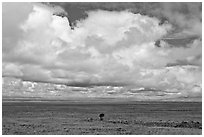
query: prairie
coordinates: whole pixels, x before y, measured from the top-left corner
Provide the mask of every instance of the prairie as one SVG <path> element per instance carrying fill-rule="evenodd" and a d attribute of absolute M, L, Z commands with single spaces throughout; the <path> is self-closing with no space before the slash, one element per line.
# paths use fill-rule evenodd
<path fill-rule="evenodd" d="M 136 102 L 135 101 L 129 102 L 110 102 L 106 103 L 98 102 L 89 102 L 57 101 L 46 101 L 38 102 L 26 101 L 12 102 L 2 102 L 2 134 L 5 135 L 57 135 L 66 135 L 64 134 L 73 135 L 160 135 L 198 135 L 202 134 L 202 102 Z M 105 113 L 104 120 L 100 121 L 98 117 L 99 113 Z"/>

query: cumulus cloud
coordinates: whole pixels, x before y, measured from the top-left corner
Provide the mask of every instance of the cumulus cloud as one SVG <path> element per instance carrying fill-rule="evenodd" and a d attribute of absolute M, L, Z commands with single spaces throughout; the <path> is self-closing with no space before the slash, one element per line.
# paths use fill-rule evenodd
<path fill-rule="evenodd" d="M 90 11 L 99 9 L 103 10 L 112 11 L 121 11 L 128 10 L 135 14 L 139 13 L 143 15 L 152 16 L 156 17 L 160 19 L 160 24 L 162 24 L 166 22 L 166 21 L 169 22 L 174 25 L 174 29 L 171 34 L 170 33 L 168 37 L 181 38 L 194 36 L 195 35 L 201 37 L 202 32 L 200 28 L 202 27 L 202 4 L 199 2 L 178 2 L 174 3 L 168 2 L 149 2 L 145 3 L 135 2 L 122 2 L 118 3 L 112 2 L 105 2 L 99 3 L 95 2 L 89 3 L 65 3 L 62 2 L 58 3 L 51 3 L 49 4 L 59 5 L 63 7 L 70 15 L 69 16 L 71 24 L 75 24 L 76 20 L 78 20 L 83 19 L 87 17 L 86 11 Z"/>
<path fill-rule="evenodd" d="M 88 96 L 128 96 L 140 98 L 151 96 L 157 98 L 164 96 L 170 96 L 171 93 L 176 96 L 185 95 L 200 95 L 201 91 L 201 40 L 197 39 L 187 45 L 187 48 L 182 46 L 174 47 L 164 40 L 160 42 L 160 47 L 155 46 L 155 42 L 168 35 L 174 28 L 173 24 L 166 22 L 161 24 L 161 19 L 154 17 L 150 17 L 146 15 L 135 14 L 127 10 L 117 11 L 96 10 L 87 12 L 88 17 L 84 19 L 76 21 L 76 26 L 73 28 L 69 26 L 70 22 L 68 18 L 58 16 L 53 13 L 60 12 L 65 12 L 64 9 L 33 3 L 28 5 L 24 4 L 22 6 L 29 9 L 23 19 L 19 19 L 19 23 L 10 25 L 15 28 L 15 32 L 18 37 L 7 35 L 6 31 L 10 32 L 10 27 L 4 27 L 3 36 L 3 76 L 15 77 L 23 80 L 30 81 L 61 84 L 69 86 L 82 87 L 80 88 L 71 88 L 58 92 L 51 90 L 46 94 L 53 95 L 62 94 L 66 91 L 77 96 L 84 94 Z M 149 92 L 142 91 L 140 95 L 136 92 L 131 92 L 136 88 L 149 88 Z M 6 23 L 6 20 L 10 20 L 10 17 L 3 16 L 3 27 Z M 3 7 L 3 11 L 9 8 L 14 9 L 18 4 L 13 7 L 8 5 Z M 5 11 L 5 15 L 13 14 L 13 11 Z M 9 44 L 9 50 L 6 49 Z M 188 32 L 192 32 L 190 28 Z"/>

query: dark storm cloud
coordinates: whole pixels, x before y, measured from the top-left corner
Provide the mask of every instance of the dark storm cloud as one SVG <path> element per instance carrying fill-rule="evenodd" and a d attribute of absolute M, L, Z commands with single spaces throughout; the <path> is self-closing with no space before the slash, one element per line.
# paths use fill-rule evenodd
<path fill-rule="evenodd" d="M 91 83 L 87 82 L 88 83 L 84 82 L 83 83 L 77 82 L 71 82 L 73 83 L 69 83 L 65 84 L 68 86 L 81 87 L 88 87 L 103 86 L 109 86 L 116 87 L 127 86 L 130 84 L 128 83 L 129 84 L 125 83 L 113 82 L 103 82 L 93 83 L 95 82 Z"/>
<path fill-rule="evenodd" d="M 171 46 L 169 47 L 176 47 L 174 46 L 179 47 L 184 47 L 189 48 L 189 44 L 193 43 L 195 41 L 193 40 L 199 39 L 199 36 L 187 36 L 189 37 L 181 38 L 169 38 L 171 39 L 166 38 L 160 39 L 166 42 Z M 154 44 L 158 47 L 161 47 L 160 42 L 160 40 L 159 40 Z"/>
<path fill-rule="evenodd" d="M 166 67 L 167 65 L 167 67 L 172 66 L 184 66 L 188 65 L 197 66 L 202 66 L 202 55 L 201 54 L 196 56 L 195 56 L 190 60 L 185 59 L 183 60 L 176 60 L 176 62 L 172 63 L 167 63 Z"/>

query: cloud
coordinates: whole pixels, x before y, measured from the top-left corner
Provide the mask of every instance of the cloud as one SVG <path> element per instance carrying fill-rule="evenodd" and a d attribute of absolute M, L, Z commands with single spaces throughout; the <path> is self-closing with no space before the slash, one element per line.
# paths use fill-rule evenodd
<path fill-rule="evenodd" d="M 160 18 L 152 17 L 140 14 L 135 14 L 127 10 L 116 11 L 96 10 L 87 12 L 88 17 L 77 21 L 74 30 L 70 25 L 69 18 L 62 17 L 52 14 L 58 12 L 65 12 L 60 8 L 55 8 L 37 3 L 33 3 L 28 5 L 22 5 L 30 9 L 23 19 L 19 19 L 19 23 L 15 24 L 11 24 L 12 27 L 5 27 L 5 31 L 3 31 L 3 76 L 15 77 L 27 81 L 44 82 L 52 87 L 54 83 L 70 86 L 62 91 L 58 92 L 51 90 L 47 93 L 35 93 L 39 95 L 55 95 L 63 96 L 69 93 L 73 96 L 80 96 L 85 93 L 88 96 L 114 96 L 116 97 L 127 96 L 144 98 L 150 96 L 157 98 L 163 96 L 167 97 L 174 93 L 176 97 L 184 95 L 192 96 L 195 94 L 200 95 L 201 91 L 201 52 L 201 47 L 202 43 L 200 39 L 196 39 L 184 46 L 173 46 L 168 42 L 162 39 L 170 33 L 174 29 L 173 24 L 167 22 L 161 23 Z M 136 88 L 149 88 L 149 92 L 144 91 L 140 93 L 129 92 Z M 16 36 L 7 35 L 7 30 L 9 33 L 13 26 Z M 160 46 L 155 46 L 155 42 L 160 40 Z M 41 84 L 41 88 L 44 89 L 48 86 Z M 14 12 L 9 11 L 4 12 L 8 15 Z M 6 48 L 8 44 L 10 46 L 9 51 Z M 72 89 L 73 86 L 82 88 Z M 13 7 L 7 7 L 11 8 L 18 7 L 18 4 Z M 7 37 L 12 40 L 6 41 Z M 6 20 L 6 16 L 2 19 Z"/>
<path fill-rule="evenodd" d="M 180 29 L 177 35 L 183 34 L 184 35 L 197 35 L 201 37 L 202 35 L 202 14 L 202 4 L 200 3 L 161 3 L 162 6 L 161 11 L 162 11 L 161 14 L 167 18 L 171 23 L 173 23 L 179 27 L 176 28 Z"/>
<path fill-rule="evenodd" d="M 2 65 L 3 75 L 5 76 L 9 76 L 13 77 L 11 76 L 18 77 L 23 75 L 23 74 L 20 69 L 21 69 L 20 66 L 17 65 L 12 63 L 3 63 Z"/>
<path fill-rule="evenodd" d="M 22 30 L 18 27 L 22 21 L 26 20 L 30 12 L 32 12 L 32 4 L 28 3 L 3 3 L 2 6 L 3 7 L 2 14 L 2 31 L 3 35 L 2 40 L 3 40 L 2 43 L 4 46 L 2 47 L 4 52 L 8 54 L 10 51 L 11 49 L 12 51 L 14 47 L 15 49 L 16 43 L 21 37 L 22 39 Z M 15 9 L 18 7 L 18 10 Z"/>
<path fill-rule="evenodd" d="M 199 2 L 178 2 L 174 3 L 168 2 L 160 2 L 162 3 L 154 2 L 143 3 L 137 2 L 119 2 L 121 3 L 113 2 L 105 2 L 99 3 L 95 2 L 89 3 L 82 3 L 84 2 L 78 3 L 65 3 L 62 2 L 58 3 L 49 3 L 52 5 L 58 5 L 64 8 L 67 13 L 70 13 L 68 17 L 69 17 L 71 23 L 69 24 L 75 24 L 76 21 L 79 20 L 89 17 L 88 16 L 85 11 L 92 11 L 100 9 L 100 10 L 113 11 L 121 11 L 128 10 L 136 14 L 141 13 L 139 14 L 146 15 L 152 17 L 152 16 L 156 17 L 160 20 L 160 24 L 162 24 L 166 22 L 166 21 L 171 23 L 174 27 L 174 31 L 168 36 L 171 37 L 184 37 L 193 36 L 195 35 L 200 37 L 202 33 L 201 29 L 202 25 L 202 4 Z"/>

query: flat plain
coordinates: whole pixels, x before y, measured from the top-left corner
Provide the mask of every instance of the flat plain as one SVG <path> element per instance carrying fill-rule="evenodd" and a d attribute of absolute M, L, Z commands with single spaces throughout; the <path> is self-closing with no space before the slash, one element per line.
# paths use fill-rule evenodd
<path fill-rule="evenodd" d="M 55 101 L 29 102 L 31 101 L 9 102 L 2 102 L 2 134 L 5 135 L 63 135 L 72 135 L 160 135 L 198 135 L 202 134 L 202 102 L 135 102 L 113 102 L 115 103 L 89 102 Z M 100 121 L 98 117 L 99 113 L 105 113 L 104 120 Z"/>

